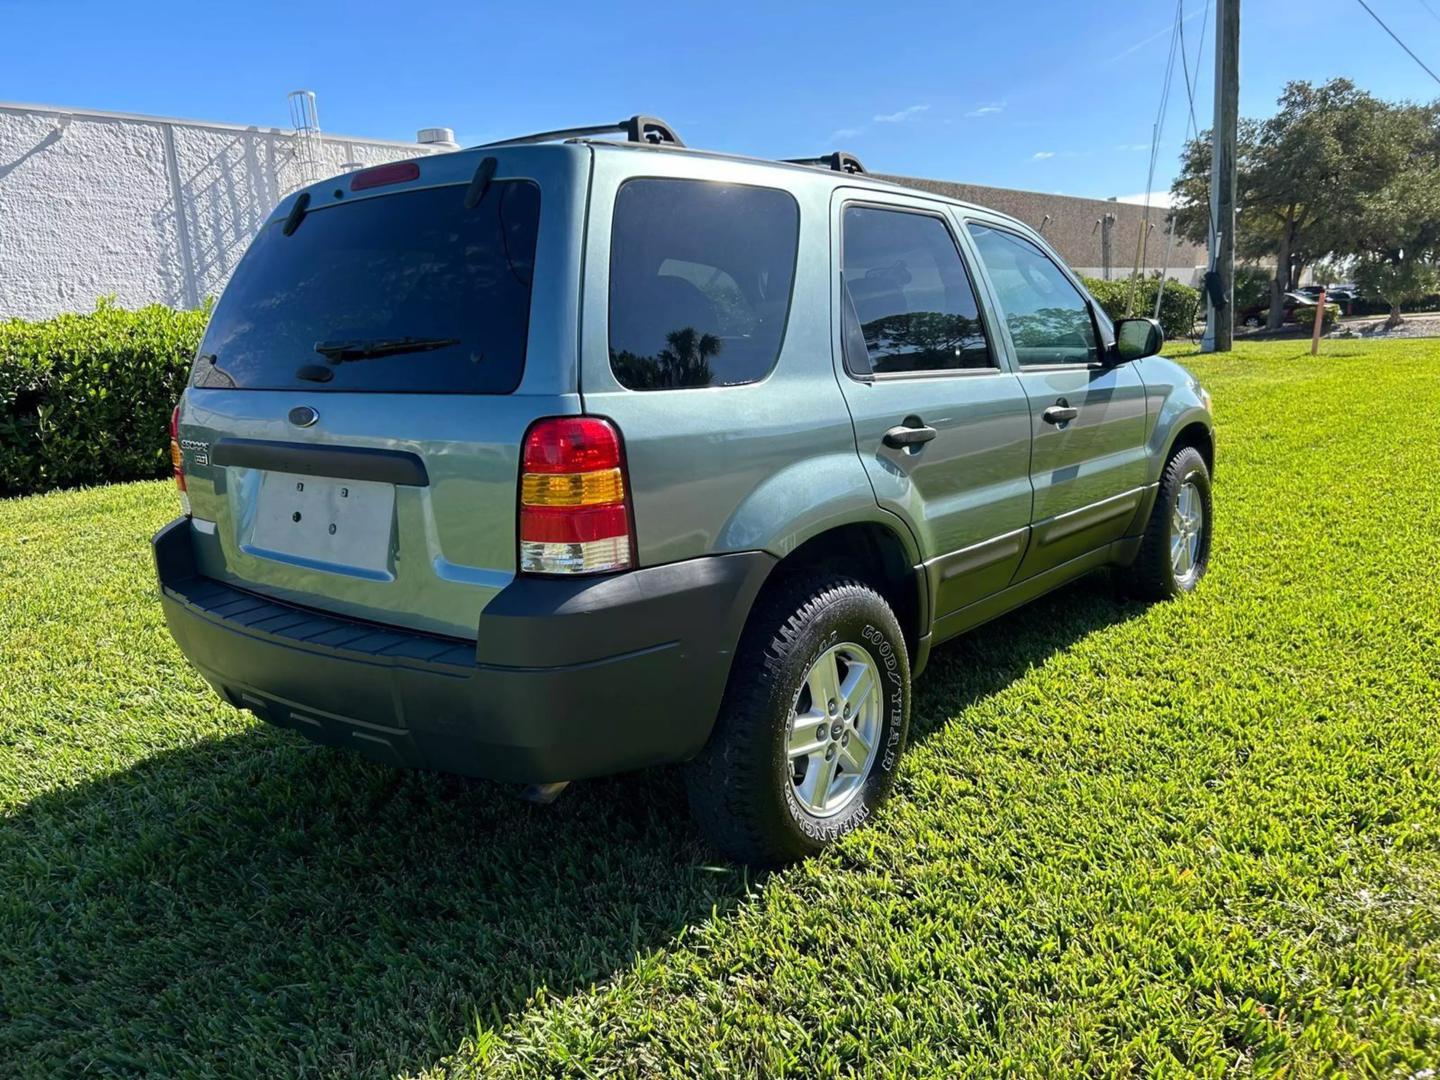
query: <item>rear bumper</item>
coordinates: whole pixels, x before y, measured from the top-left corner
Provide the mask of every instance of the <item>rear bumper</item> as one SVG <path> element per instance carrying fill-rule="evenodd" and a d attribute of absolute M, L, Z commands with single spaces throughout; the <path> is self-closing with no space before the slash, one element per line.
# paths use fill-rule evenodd
<path fill-rule="evenodd" d="M 476 641 L 445 638 L 362 622 L 278 602 L 198 575 L 193 555 L 189 520 L 181 517 L 156 534 L 153 543 L 164 616 L 183 653 L 230 703 L 326 744 L 347 746 L 386 762 L 505 780 L 537 783 L 585 778 L 690 758 L 705 744 L 719 707 L 734 650 L 753 600 L 775 560 L 763 552 L 712 556 L 608 577 L 572 580 L 517 578 L 478 614 Z"/>

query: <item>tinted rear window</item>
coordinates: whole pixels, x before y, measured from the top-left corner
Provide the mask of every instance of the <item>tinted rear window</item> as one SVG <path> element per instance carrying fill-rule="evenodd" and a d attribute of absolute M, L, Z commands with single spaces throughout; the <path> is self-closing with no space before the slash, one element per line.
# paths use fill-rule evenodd
<path fill-rule="evenodd" d="M 539 189 L 529 182 L 496 182 L 477 208 L 464 208 L 465 185 L 409 191 L 312 210 L 289 237 L 278 222 L 266 226 L 253 242 L 223 294 L 206 331 L 192 381 L 197 386 L 261 389 L 502 394 L 515 390 L 523 374 L 539 211 Z"/>
<path fill-rule="evenodd" d="M 741 384 L 761 379 L 771 370 L 778 356 L 790 304 L 798 236 L 798 206 L 789 194 L 780 190 L 696 180 L 642 179 L 626 182 L 617 193 L 611 241 L 609 339 L 612 368 L 620 384 L 637 391 Z"/>

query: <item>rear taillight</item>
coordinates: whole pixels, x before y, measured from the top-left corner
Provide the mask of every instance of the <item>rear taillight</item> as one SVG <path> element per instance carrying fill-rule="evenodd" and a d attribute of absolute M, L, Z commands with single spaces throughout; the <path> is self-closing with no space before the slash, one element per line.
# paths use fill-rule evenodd
<path fill-rule="evenodd" d="M 590 416 L 542 419 L 531 426 L 523 444 L 520 493 L 519 552 L 520 569 L 527 573 L 566 574 L 603 573 L 633 567 L 632 522 L 623 454 L 618 432 L 610 422 Z"/>
<path fill-rule="evenodd" d="M 184 469 L 183 452 L 179 443 L 178 434 L 179 404 L 173 410 L 170 425 L 170 454 L 173 474 L 177 487 L 183 513 L 188 517 L 191 512 Z"/>

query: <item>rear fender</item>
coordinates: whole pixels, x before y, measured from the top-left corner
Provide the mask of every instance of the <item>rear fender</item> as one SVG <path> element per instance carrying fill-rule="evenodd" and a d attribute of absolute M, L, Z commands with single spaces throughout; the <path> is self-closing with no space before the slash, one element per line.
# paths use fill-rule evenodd
<path fill-rule="evenodd" d="M 721 530 L 715 547 L 722 551 L 765 550 L 783 559 L 809 540 L 829 530 L 846 525 L 871 522 L 893 531 L 901 540 L 911 565 L 918 566 L 922 561 L 915 537 L 899 518 L 879 507 L 864 468 L 852 449 L 800 461 L 770 476 L 738 505 Z"/>

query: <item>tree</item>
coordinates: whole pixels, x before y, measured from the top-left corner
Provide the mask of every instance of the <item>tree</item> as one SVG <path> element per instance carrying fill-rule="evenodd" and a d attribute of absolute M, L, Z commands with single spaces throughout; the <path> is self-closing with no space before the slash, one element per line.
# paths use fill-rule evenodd
<path fill-rule="evenodd" d="M 1440 272 L 1433 263 L 1400 255 L 1392 259 L 1379 255 L 1366 258 L 1358 265 L 1355 276 L 1357 284 L 1366 292 L 1378 295 L 1388 303 L 1391 310 L 1385 326 L 1392 328 L 1402 323 L 1401 309 L 1404 305 L 1436 292 L 1440 287 Z"/>
<path fill-rule="evenodd" d="M 1363 289 L 1381 296 L 1392 308 L 1386 325 L 1393 327 L 1400 323 L 1402 306 L 1440 289 L 1440 273 L 1434 264 L 1440 256 L 1440 103 L 1430 106 L 1398 105 L 1383 118 L 1386 145 L 1393 157 L 1385 180 L 1366 197 L 1351 226 L 1351 248 L 1360 258 L 1355 277 Z"/>
<path fill-rule="evenodd" d="M 1402 166 L 1407 153 L 1388 118 L 1395 108 L 1339 78 L 1317 87 L 1307 82 L 1289 82 L 1278 100 L 1279 111 L 1267 121 L 1242 120 L 1237 147 L 1237 193 L 1236 250 L 1241 259 L 1274 259 L 1269 326 L 1280 325 L 1282 294 L 1296 286 L 1306 265 L 1333 252 L 1348 252 L 1356 247 L 1355 227 L 1368 194 L 1378 191 Z M 1208 235 L 1210 139 L 1208 130 L 1184 148 L 1180 175 L 1174 184 L 1176 230 L 1193 242 L 1205 243 Z"/>
<path fill-rule="evenodd" d="M 620 381 L 631 389 L 666 389 L 709 386 L 713 381 L 713 372 L 709 360 L 720 352 L 724 342 L 714 335 L 698 332 L 694 327 L 684 327 L 666 334 L 667 345 L 654 356 L 640 356 L 628 350 L 611 351 L 612 365 Z"/>

